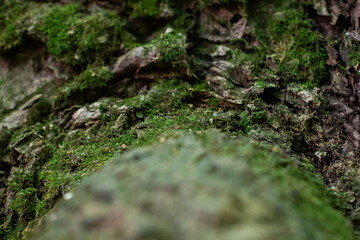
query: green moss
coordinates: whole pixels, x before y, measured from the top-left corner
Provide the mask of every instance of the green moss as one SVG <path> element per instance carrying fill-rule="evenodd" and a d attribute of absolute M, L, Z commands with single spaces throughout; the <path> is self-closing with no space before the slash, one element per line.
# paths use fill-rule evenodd
<path fill-rule="evenodd" d="M 27 117 L 27 124 L 29 125 L 33 125 L 38 122 L 42 121 L 46 115 L 50 112 L 51 106 L 49 102 L 45 99 L 42 97 L 30 108 L 29 113 L 29 114 Z"/>
<path fill-rule="evenodd" d="M 256 35 L 260 41 L 260 45 L 255 47 L 250 44 L 248 40 L 232 41 L 232 55 L 230 59 L 236 66 L 241 66 L 245 64 L 249 69 L 255 79 L 265 82 L 280 81 L 285 84 L 292 82 L 302 83 L 305 88 L 311 88 L 324 83 L 328 77 L 327 65 L 326 63 L 328 56 L 325 48 L 326 43 L 323 37 L 313 29 L 312 23 L 307 17 L 305 12 L 297 1 L 291 2 L 285 1 L 273 1 L 267 2 L 263 1 L 260 8 L 272 9 L 272 14 L 266 14 L 261 19 L 256 16 L 253 16 L 256 21 L 261 21 L 254 24 L 257 30 Z M 274 62 L 270 68 L 268 62 Z"/>
<path fill-rule="evenodd" d="M 16 197 L 11 201 L 10 208 L 12 210 L 19 214 L 20 221 L 24 221 L 33 218 L 35 214 L 36 208 L 36 204 L 38 200 L 37 196 L 36 195 L 37 189 L 29 187 L 29 188 L 22 189 L 16 193 Z"/>
<path fill-rule="evenodd" d="M 253 123 L 254 124 L 250 114 L 248 111 L 244 111 L 240 114 L 240 118 L 239 125 L 244 133 L 245 133 L 249 132 L 252 128 Z"/>
<path fill-rule="evenodd" d="M 41 164 L 33 167 L 31 172 L 20 168 L 15 173 L 9 184 L 12 190 L 16 193 L 12 202 L 13 215 L 8 224 L 2 226 L 5 238 L 12 236 L 16 231 L 26 235 L 41 219 L 44 213 L 53 205 L 56 200 L 66 192 L 72 189 L 87 175 L 97 170 L 111 159 L 114 155 L 151 143 L 163 133 L 179 130 L 196 131 L 207 129 L 212 126 L 213 113 L 205 109 L 189 108 L 187 103 L 207 87 L 202 83 L 193 85 L 177 80 L 158 81 L 149 92 L 126 100 L 120 103 L 116 103 L 116 107 L 100 106 L 104 117 L 101 125 L 87 131 L 77 131 L 63 141 L 63 136 L 69 135 L 54 126 L 51 121 L 20 130 L 12 136 L 14 142 L 27 131 L 34 131 L 45 139 L 45 145 L 50 149 L 40 154 Z M 137 117 L 124 117 L 122 125 L 117 125 L 119 113 L 111 109 L 117 109 L 123 106 L 132 107 Z M 85 74 L 80 75 L 79 79 L 73 82 L 80 82 L 84 80 L 84 75 L 93 77 L 91 71 L 96 72 L 95 76 L 102 76 L 101 71 L 106 77 L 108 72 L 104 67 L 97 68 L 89 67 Z M 94 87 L 99 85 L 91 80 L 86 83 L 86 87 Z M 102 77 L 93 79 L 97 81 Z M 20 215 L 24 218 L 20 221 Z"/>
<path fill-rule="evenodd" d="M 160 14 L 160 2 L 163 2 L 159 0 L 133 0 L 132 1 L 128 1 L 128 3 L 132 8 L 132 12 L 131 16 L 135 18 L 148 17 L 152 17 L 156 16 Z"/>
<path fill-rule="evenodd" d="M 360 52 L 360 47 L 356 45 L 355 47 L 349 48 L 350 50 L 350 55 L 349 53 L 350 61 L 346 64 L 349 66 L 353 66 L 355 69 L 356 67 L 360 62 L 359 54 Z"/>
<path fill-rule="evenodd" d="M 346 62 L 347 66 L 352 66 L 357 71 L 359 70 L 360 58 L 360 44 L 356 41 L 349 35 L 351 34 L 347 32 L 345 35 L 345 45 L 348 52 L 348 62 Z"/>
<path fill-rule="evenodd" d="M 236 41 L 231 41 L 231 55 L 226 59 L 234 64 L 235 68 L 240 67 L 246 66 L 251 74 L 257 79 L 259 83 L 264 83 L 270 80 L 269 75 L 266 71 L 269 70 L 263 66 L 266 61 L 267 49 L 262 45 L 258 48 L 254 49 L 250 46 L 249 42 L 245 40 L 240 40 Z M 243 51 L 244 48 L 251 48 L 247 51 Z"/>
<path fill-rule="evenodd" d="M 77 184 L 80 179 L 99 168 L 116 154 L 150 143 L 155 139 L 165 132 L 181 129 L 191 130 L 192 131 L 203 130 L 211 126 L 210 118 L 212 114 L 202 110 L 190 109 L 187 108 L 184 100 L 191 96 L 195 90 L 191 90 L 189 86 L 184 85 L 175 80 L 173 81 L 165 82 L 155 85 L 149 94 L 129 99 L 122 103 L 126 106 L 133 106 L 139 118 L 140 125 L 136 125 L 136 122 L 129 123 L 131 127 L 113 129 L 116 118 L 109 117 L 110 121 L 106 123 L 98 130 L 87 132 L 80 132 L 73 134 L 71 138 L 64 142 L 53 155 L 48 163 L 44 165 L 39 174 L 39 180 L 46 183 L 43 202 L 51 202 L 58 196 L 67 191 Z"/>
<path fill-rule="evenodd" d="M 134 37 L 122 28 L 123 22 L 120 17 L 115 12 L 108 10 L 98 12 L 88 15 L 81 11 L 77 4 L 67 4 L 62 6 L 53 4 L 39 4 L 31 2 L 19 0 L 5 0 L 4 5 L 0 6 L 0 43 L 0 47 L 7 49 L 12 48 L 21 44 L 25 35 L 40 38 L 47 46 L 49 52 L 53 54 L 59 59 L 74 65 L 83 65 L 96 62 L 100 65 L 104 65 L 118 49 L 122 43 L 127 47 L 131 48 L 136 41 Z"/>
<path fill-rule="evenodd" d="M 67 62 L 75 65 L 80 64 L 96 62 L 103 63 L 110 57 L 107 56 L 117 50 L 120 45 L 123 35 L 130 36 L 122 28 L 122 23 L 119 16 L 111 11 L 104 11 L 95 13 L 91 15 L 87 16 L 80 12 L 77 5 L 73 4 L 69 4 L 64 6 L 54 6 L 45 16 L 42 22 L 39 26 L 40 31 L 44 33 L 46 37 L 46 43 L 49 51 L 55 55 L 58 59 L 63 59 Z"/>
<path fill-rule="evenodd" d="M 28 7 L 28 3 L 24 1 L 20 0 L 4 0 L 0 2 L 0 47 L 5 49 L 9 49 L 17 46 L 22 43 L 22 29 L 21 22 L 24 13 Z"/>
<path fill-rule="evenodd" d="M 16 25 L 14 23 L 10 22 L 8 23 L 7 23 L 5 28 L 4 28 L 2 33 L 0 37 L 1 46 L 6 49 L 10 49 L 11 48 L 19 45 L 22 41 L 22 39 Z"/>
<path fill-rule="evenodd" d="M 51 9 L 46 15 L 43 20 L 43 23 L 39 27 L 42 32 L 48 36 L 47 47 L 49 51 L 58 57 L 62 57 L 72 52 L 73 44 L 70 39 L 73 34 L 70 34 L 71 26 L 75 23 L 77 15 L 79 15 L 78 10 L 78 5 L 69 4 L 62 7 L 61 6 L 57 6 Z M 71 57 L 73 59 L 73 53 Z"/>
<path fill-rule="evenodd" d="M 325 41 L 319 34 L 312 30 L 312 25 L 311 21 L 307 19 L 305 14 L 299 9 L 295 9 L 275 13 L 268 23 L 267 32 L 273 48 L 273 54 L 277 62 L 277 72 L 291 81 L 307 82 L 308 85 L 319 85 L 327 76 L 326 66 L 327 54 L 325 47 Z"/>
<path fill-rule="evenodd" d="M 34 183 L 34 173 L 30 171 L 25 171 L 24 169 L 20 168 L 18 168 L 13 174 L 12 180 L 11 178 L 8 184 L 11 190 L 15 192 L 19 192 L 22 189 L 30 187 L 33 187 Z"/>
<path fill-rule="evenodd" d="M 208 101 L 210 106 L 214 108 L 218 108 L 219 106 L 219 102 L 221 101 L 217 98 L 209 98 Z"/>
<path fill-rule="evenodd" d="M 45 210 L 44 202 L 40 201 L 41 196 L 41 192 L 37 187 L 38 185 L 36 172 L 32 170 L 23 170 L 22 168 L 18 168 L 13 174 L 13 176 L 8 183 L 10 190 L 14 192 L 14 196 L 10 203 L 9 208 L 11 212 L 10 217 L 2 226 L 2 230 L 4 230 L 5 235 L 4 239 L 13 239 L 9 236 L 14 235 L 14 230 L 17 234 L 17 238 L 19 236 L 18 232 L 20 232 L 27 227 L 28 222 L 41 215 L 44 214 L 44 208 Z M 16 222 L 15 226 L 13 224 Z"/>
<path fill-rule="evenodd" d="M 185 44 L 184 39 L 181 33 L 179 33 L 171 31 L 170 33 L 165 33 L 160 39 L 157 44 L 159 48 L 160 52 L 160 56 L 159 61 L 163 60 L 167 62 L 171 62 L 175 68 L 177 66 L 181 67 L 185 65 L 184 64 L 183 61 L 186 60 L 187 55 L 186 54 Z"/>
<path fill-rule="evenodd" d="M 180 12 L 182 13 L 177 14 L 177 16 L 175 20 L 174 21 L 174 27 L 178 29 L 185 29 L 185 31 L 190 29 L 193 25 L 190 20 L 191 16 L 190 14 L 185 12 Z"/>
<path fill-rule="evenodd" d="M 82 91 L 87 90 L 93 91 L 100 88 L 107 86 L 107 84 L 113 77 L 113 76 L 108 66 L 98 66 L 88 65 L 86 69 L 81 73 L 73 79 L 68 82 L 63 86 L 59 89 L 54 99 L 55 103 L 60 103 L 64 101 L 68 101 L 69 97 Z"/>
<path fill-rule="evenodd" d="M 84 71 L 74 79 L 74 81 L 82 83 L 80 85 L 80 90 L 89 89 L 93 89 L 100 88 L 106 86 L 108 81 L 112 79 L 112 75 L 108 67 L 103 66 L 101 67 L 93 67 L 90 65 L 88 65 L 87 69 Z"/>
<path fill-rule="evenodd" d="M 154 47 L 157 47 L 160 53 L 159 62 L 167 62 L 172 63 L 173 67 L 177 67 L 182 68 L 188 66 L 187 61 L 186 42 L 186 38 L 183 34 L 172 29 L 168 28 L 165 33 L 163 33 L 157 38 L 144 46 L 146 50 L 145 53 Z"/>
<path fill-rule="evenodd" d="M 60 87 L 56 94 L 53 98 L 53 100 L 55 103 L 56 104 L 60 104 L 64 101 L 67 102 L 70 96 L 76 95 L 76 94 L 82 90 L 80 90 L 82 81 L 76 81 L 72 80 L 72 81 L 67 82 L 64 86 Z M 77 77 L 79 77 L 78 75 Z"/>

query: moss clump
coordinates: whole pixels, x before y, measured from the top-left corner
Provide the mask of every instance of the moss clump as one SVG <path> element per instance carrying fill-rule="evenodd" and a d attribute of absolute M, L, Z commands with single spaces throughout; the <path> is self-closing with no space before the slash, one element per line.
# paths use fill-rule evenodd
<path fill-rule="evenodd" d="M 170 31 L 170 32 L 163 34 L 157 42 L 156 45 L 159 47 L 160 55 L 159 61 L 163 61 L 170 62 L 172 63 L 174 67 L 183 67 L 186 65 L 187 53 L 186 55 L 185 41 L 184 36 L 180 33 L 174 31 Z"/>
<path fill-rule="evenodd" d="M 128 4 L 131 6 L 132 10 L 131 16 L 135 18 L 149 17 L 153 17 L 159 15 L 160 13 L 160 3 L 166 1 L 156 0 L 131 0 L 133 1 L 128 1 Z"/>
<path fill-rule="evenodd" d="M 251 110 L 250 107 L 243 111 L 239 114 L 239 124 L 238 122 L 241 131 L 246 134 L 255 127 L 255 128 L 261 126 L 266 126 L 268 117 L 270 114 L 268 113 L 266 104 L 260 99 L 254 99 L 248 106 L 252 105 L 251 106 Z"/>
<path fill-rule="evenodd" d="M 95 13 L 87 16 L 80 12 L 78 5 L 72 4 L 63 6 L 56 6 L 48 11 L 39 27 L 40 31 L 45 34 L 46 42 L 49 51 L 55 55 L 56 57 L 74 65 L 95 62 L 104 63 L 109 57 L 107 56 L 117 50 L 120 45 L 124 35 L 129 36 L 122 28 L 121 18 L 111 11 L 104 11 Z"/>
<path fill-rule="evenodd" d="M 45 212 L 46 207 L 44 202 L 40 200 L 42 198 L 41 193 L 38 188 L 39 187 L 38 182 L 36 170 L 25 170 L 19 167 L 14 173 L 8 184 L 10 190 L 14 192 L 14 196 L 10 203 L 9 208 L 11 214 L 5 223 L 1 227 L 2 232 L 3 230 L 3 235 L 0 235 L 5 239 L 14 239 L 13 236 L 20 237 L 19 232 L 23 231 L 28 225 L 28 222 L 31 221 L 37 217 L 42 216 Z"/>
<path fill-rule="evenodd" d="M 359 31 L 355 31 L 357 32 L 346 32 L 345 35 L 345 42 L 344 40 L 345 46 L 348 52 L 347 57 L 345 57 L 346 62 L 347 66 L 351 66 L 354 67 L 355 71 L 357 71 L 359 72 L 360 56 L 360 46 L 359 42 L 358 37 L 356 37 L 359 33 Z"/>
<path fill-rule="evenodd" d="M 348 64 L 347 62 L 348 67 L 349 66 L 353 66 L 356 70 L 358 70 L 356 66 L 360 63 L 360 57 L 359 59 L 360 51 L 360 47 L 356 44 L 352 44 L 353 46 L 349 48 L 350 50 L 349 58 L 350 57 Z"/>
<path fill-rule="evenodd" d="M 112 54 L 118 51 L 121 44 L 123 44 L 127 47 L 131 47 L 135 41 L 134 37 L 122 28 L 123 22 L 119 16 L 115 12 L 108 10 L 99 11 L 89 15 L 82 11 L 77 4 L 67 4 L 62 6 L 54 4 L 41 4 L 20 0 L 4 0 L 3 4 L 0 8 L 0 47 L 7 49 L 12 48 L 21 44 L 23 40 L 24 35 L 29 35 L 40 39 L 47 45 L 48 51 L 56 56 L 57 58 L 73 65 L 83 65 L 96 62 L 99 65 L 103 65 L 112 58 Z"/>
<path fill-rule="evenodd" d="M 239 125 L 244 133 L 245 133 L 249 132 L 252 128 L 253 124 L 254 124 L 250 114 L 248 111 L 244 111 L 240 114 L 240 118 Z"/>
<path fill-rule="evenodd" d="M 16 192 L 16 198 L 13 199 L 10 206 L 10 209 L 14 211 L 18 214 L 19 214 L 20 221 L 24 221 L 30 219 L 35 215 L 37 202 L 39 201 L 37 195 L 36 197 L 37 189 L 30 187 L 29 188 L 21 189 L 20 191 Z"/>
<path fill-rule="evenodd" d="M 183 68 L 189 65 L 187 63 L 186 39 L 186 35 L 176 31 L 171 28 L 169 28 L 157 38 L 145 45 L 144 44 L 145 50 L 145 55 L 149 51 L 156 47 L 160 53 L 159 55 L 158 62 L 165 62 L 172 63 L 173 67 Z"/>
<path fill-rule="evenodd" d="M 233 63 L 236 69 L 246 66 L 253 77 L 252 78 L 259 81 L 265 82 L 269 80 L 269 69 L 264 67 L 264 63 L 265 65 L 267 51 L 265 47 L 261 46 L 262 47 L 249 51 L 249 52 L 240 50 L 245 47 L 243 46 L 249 43 L 245 40 L 240 40 L 238 41 L 234 41 L 231 43 L 232 47 L 231 52 L 233 53 L 228 57 L 228 61 Z M 233 77 L 236 78 L 236 70 L 235 72 Z"/>
<path fill-rule="evenodd" d="M 9 49 L 17 46 L 22 43 L 22 30 L 23 28 L 20 23 L 24 13 L 28 7 L 28 3 L 24 1 L 20 0 L 2 0 L 0 3 L 0 47 L 5 49 Z"/>
<path fill-rule="evenodd" d="M 74 58 L 73 48 L 76 43 L 72 42 L 70 38 L 75 34 L 70 32 L 72 26 L 75 22 L 79 14 L 78 11 L 78 5 L 72 4 L 63 6 L 57 6 L 50 10 L 43 19 L 43 23 L 39 27 L 40 31 L 42 31 L 48 37 L 47 43 L 47 47 L 49 51 L 59 58 L 64 56 L 72 52 L 70 60 Z"/>
<path fill-rule="evenodd" d="M 322 84 L 328 78 L 327 63 L 326 63 L 328 56 L 325 47 L 326 43 L 323 37 L 313 29 L 312 22 L 308 19 L 305 11 L 298 2 L 278 1 L 273 1 L 267 2 L 263 1 L 260 8 L 274 9 L 270 15 L 267 9 L 263 18 L 253 17 L 257 22 L 253 23 L 257 30 L 256 34 L 261 43 L 260 46 L 252 46 L 249 40 L 245 39 L 231 42 L 233 54 L 230 60 L 237 66 L 242 66 L 245 64 L 249 69 L 254 79 L 269 82 L 280 82 L 286 84 L 293 82 L 302 83 L 305 87 L 310 88 Z M 249 13 L 251 16 L 257 13 Z"/>
<path fill-rule="evenodd" d="M 327 76 L 326 66 L 327 54 L 325 47 L 325 41 L 320 35 L 312 30 L 312 25 L 311 21 L 307 19 L 302 11 L 297 9 L 275 13 L 268 23 L 267 32 L 273 48 L 273 55 L 277 62 L 277 72 L 291 81 L 295 81 L 306 82 L 311 85 L 319 85 Z"/>
<path fill-rule="evenodd" d="M 93 91 L 99 88 L 106 87 L 108 82 L 113 78 L 113 76 L 108 66 L 94 66 L 89 64 L 86 69 L 73 79 L 65 84 L 63 87 L 61 87 L 54 98 L 54 102 L 59 103 L 65 101 L 67 101 L 70 96 L 75 95 L 83 91 L 88 90 Z"/>
<path fill-rule="evenodd" d="M 186 45 L 186 35 L 180 32 L 178 32 L 171 28 L 167 28 L 165 32 L 158 37 L 152 41 L 144 45 L 145 51 L 145 55 L 155 47 L 159 50 L 160 55 L 157 61 L 160 62 L 166 62 L 171 63 L 173 67 L 184 68 L 188 66 L 187 60 L 188 60 L 187 56 Z"/>
<path fill-rule="evenodd" d="M 93 67 L 90 65 L 88 65 L 87 69 L 84 71 L 74 79 L 74 81 L 82 83 L 80 85 L 80 90 L 89 89 L 93 89 L 100 88 L 106 86 L 108 81 L 112 79 L 113 75 L 111 73 L 109 68 L 105 66 L 97 67 Z"/>

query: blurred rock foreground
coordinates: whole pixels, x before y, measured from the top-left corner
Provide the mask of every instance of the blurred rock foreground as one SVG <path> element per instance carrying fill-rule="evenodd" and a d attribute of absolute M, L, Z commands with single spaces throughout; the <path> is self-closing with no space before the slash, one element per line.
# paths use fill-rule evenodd
<path fill-rule="evenodd" d="M 358 1 L 292 0 L 251 1 L 241 0 L 122 0 L 116 1 L 74 0 L 33 1 L 17 0 L 0 0 L 0 239 L 225 239 L 302 239 L 337 240 L 360 239 L 360 150 L 359 94 L 360 90 L 360 6 Z"/>
<path fill-rule="evenodd" d="M 215 132 L 203 133 L 196 136 L 180 132 L 174 136 L 162 138 L 161 142 L 115 158 L 111 163 L 98 173 L 83 181 L 74 192 L 67 193 L 66 198 L 48 217 L 35 239 L 176 239 L 350 239 L 352 234 L 341 213 L 333 209 L 324 195 L 321 181 L 308 172 L 303 164 L 294 159 L 287 159 L 266 148 L 244 141 L 236 141 L 228 139 L 223 135 Z"/>

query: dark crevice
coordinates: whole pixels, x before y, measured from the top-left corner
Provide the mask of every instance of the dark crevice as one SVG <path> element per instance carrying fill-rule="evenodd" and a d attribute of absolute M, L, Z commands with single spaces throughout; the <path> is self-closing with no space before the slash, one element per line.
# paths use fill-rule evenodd
<path fill-rule="evenodd" d="M 231 24 L 237 23 L 238 21 L 242 19 L 242 16 L 238 13 L 234 15 L 231 20 L 230 19 Z"/>
<path fill-rule="evenodd" d="M 260 94 L 259 97 L 260 98 L 266 102 L 267 104 L 274 105 L 281 103 L 281 102 L 274 94 L 276 93 L 276 89 L 272 88 L 266 88 L 263 93 Z"/>

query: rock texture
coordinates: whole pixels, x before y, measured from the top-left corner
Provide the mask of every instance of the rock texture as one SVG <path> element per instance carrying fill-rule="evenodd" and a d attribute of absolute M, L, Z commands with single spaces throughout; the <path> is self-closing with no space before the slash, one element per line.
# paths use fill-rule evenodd
<path fill-rule="evenodd" d="M 360 141 L 360 57 L 359 3 L 355 0 L 340 1 L 310 0 L 196 0 L 176 1 L 160 0 L 50 1 L 0 0 L 0 239 L 28 239 L 36 227 L 41 226 L 39 235 L 46 239 L 57 238 L 190 239 L 353 239 L 360 231 L 359 149 Z M 206 131 L 214 128 L 225 133 L 200 136 Z M 75 190 L 83 179 L 97 171 L 102 172 L 87 179 Z M 154 142 L 161 142 L 150 147 L 134 150 Z M 59 209 L 49 214 L 61 198 Z M 166 141 L 167 134 L 175 137 Z M 106 169 L 101 167 L 113 161 Z"/>
<path fill-rule="evenodd" d="M 54 212 L 48 215 L 44 225 L 32 239 L 222 239 L 226 240 L 235 239 L 261 240 L 266 239 L 337 239 L 352 239 L 352 234 L 346 226 L 344 217 L 338 212 L 332 209 L 323 194 L 317 195 L 323 186 L 315 183 L 317 178 L 303 168 L 303 163 L 296 163 L 294 159 L 286 159 L 266 148 L 262 148 L 246 142 L 229 140 L 222 134 L 211 132 L 196 136 L 179 133 L 156 144 L 119 157 L 98 173 L 88 178 L 73 192 L 66 193 Z M 312 193 L 311 199 L 306 195 Z"/>

